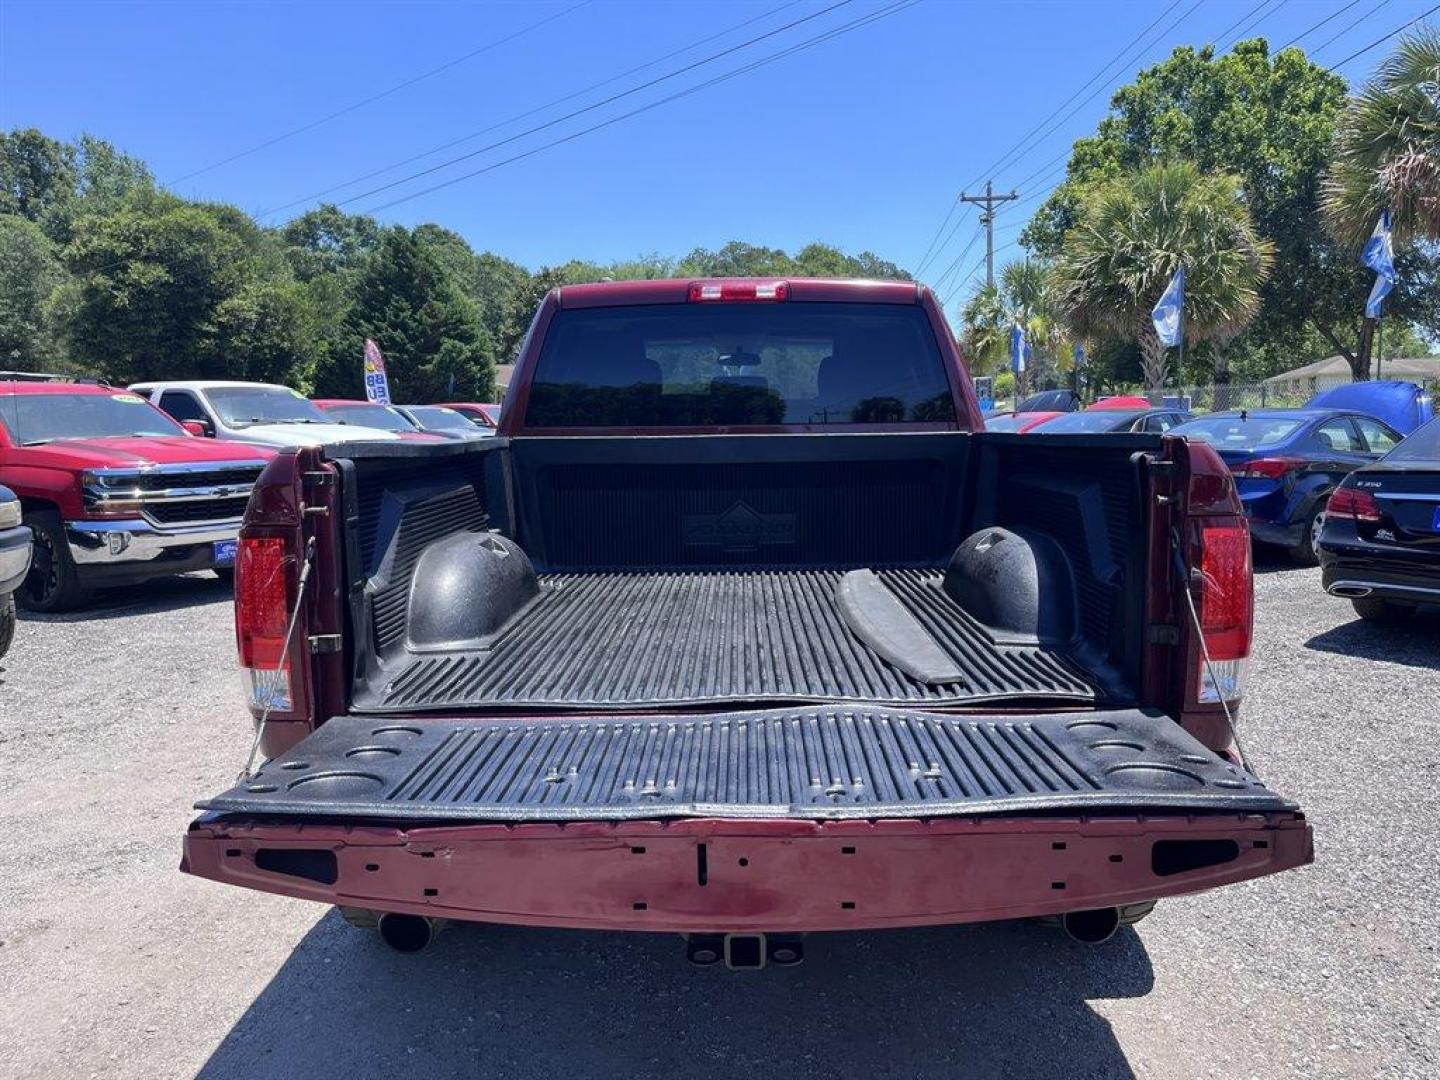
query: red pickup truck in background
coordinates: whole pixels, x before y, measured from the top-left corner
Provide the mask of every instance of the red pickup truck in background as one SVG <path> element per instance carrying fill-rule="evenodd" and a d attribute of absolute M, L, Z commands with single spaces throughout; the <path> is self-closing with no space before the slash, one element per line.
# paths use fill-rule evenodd
<path fill-rule="evenodd" d="M 802 932 L 1054 917 L 1078 940 L 1102 941 L 1162 898 L 1271 874 L 1312 860 L 1311 828 L 1297 808 L 1245 768 L 1234 737 L 1250 650 L 1253 589 L 1248 529 L 1229 472 L 1211 448 L 1154 433 L 1025 437 L 985 432 L 967 373 L 933 293 L 912 283 L 706 279 L 565 286 L 545 297 L 521 351 L 496 438 L 444 446 L 357 444 L 283 451 L 260 478 L 241 533 L 236 589 L 236 635 L 265 764 L 202 807 L 185 840 L 184 871 L 222 882 L 334 904 L 401 950 L 423 947 L 438 919 L 684 933 L 690 960 L 749 968 L 800 960 Z"/>
<path fill-rule="evenodd" d="M 64 611 L 81 605 L 94 587 L 129 584 L 164 575 L 211 568 L 223 576 L 232 572 L 239 522 L 256 478 L 273 453 L 261 447 L 199 439 L 139 396 L 111 386 L 49 378 L 21 378 L 6 372 L 0 379 L 0 481 L 19 496 L 35 542 L 30 571 L 15 597 L 22 607 L 41 612 Z"/>

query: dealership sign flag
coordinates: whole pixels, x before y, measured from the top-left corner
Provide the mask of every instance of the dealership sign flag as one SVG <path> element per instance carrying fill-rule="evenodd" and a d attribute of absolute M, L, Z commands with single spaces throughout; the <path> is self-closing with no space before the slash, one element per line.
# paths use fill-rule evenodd
<path fill-rule="evenodd" d="M 391 404 L 384 359 L 377 344 L 372 339 L 366 339 L 364 347 L 364 358 L 363 367 L 366 396 L 369 401 L 385 405 Z"/>

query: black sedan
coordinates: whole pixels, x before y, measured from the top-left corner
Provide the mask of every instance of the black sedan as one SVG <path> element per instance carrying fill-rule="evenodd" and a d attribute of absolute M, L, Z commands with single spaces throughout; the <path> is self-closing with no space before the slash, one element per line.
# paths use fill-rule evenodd
<path fill-rule="evenodd" d="M 1331 495 L 1319 539 L 1324 588 L 1332 595 L 1348 598 L 1361 618 L 1383 620 L 1409 616 L 1421 604 L 1440 604 L 1440 418 L 1415 431 L 1382 459 L 1350 474 Z"/>
<path fill-rule="evenodd" d="M 1060 434 L 1142 432 L 1162 433 L 1190 419 L 1189 413 L 1167 408 L 1132 409 L 1092 407 L 1084 411 L 1067 413 L 1031 428 L 1030 433 L 1037 435 Z"/>

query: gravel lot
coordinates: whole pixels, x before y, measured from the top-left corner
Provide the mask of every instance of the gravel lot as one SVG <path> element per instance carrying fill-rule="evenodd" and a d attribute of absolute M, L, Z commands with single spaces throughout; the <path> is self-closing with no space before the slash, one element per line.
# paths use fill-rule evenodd
<path fill-rule="evenodd" d="M 1241 733 L 1260 774 L 1303 804 L 1317 827 L 1316 866 L 1211 894 L 1169 901 L 1135 931 L 1090 950 L 1030 924 L 817 937 L 802 968 L 743 974 L 689 968 L 676 937 L 457 928 L 420 956 L 397 956 L 318 906 L 191 879 L 178 873 L 179 843 L 194 798 L 229 786 L 248 748 L 224 587 L 200 575 L 117 596 L 87 616 L 26 620 L 0 673 L 0 1075 L 7 1077 L 117 1077 L 606 1076 L 891 1076 L 1432 1077 L 1440 1074 L 1440 805 L 1440 618 L 1402 628 L 1372 627 L 1320 592 L 1317 572 L 1269 565 L 1258 579 L 1258 651 Z"/>

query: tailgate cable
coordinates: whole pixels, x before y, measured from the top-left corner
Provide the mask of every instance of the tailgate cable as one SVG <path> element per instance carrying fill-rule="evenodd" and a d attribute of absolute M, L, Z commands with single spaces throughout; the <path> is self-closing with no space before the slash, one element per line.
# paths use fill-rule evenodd
<path fill-rule="evenodd" d="M 281 667 L 276 670 L 274 681 L 265 696 L 265 703 L 257 723 L 254 738 L 244 766 L 238 777 L 238 782 L 245 782 L 253 776 L 253 766 L 274 701 L 284 663 L 289 655 L 291 644 L 303 603 L 316 545 L 315 537 L 311 536 L 307 541 L 298 579 L 296 599 L 290 615 L 281 651 Z"/>
<path fill-rule="evenodd" d="M 1215 670 L 1205 638 L 1202 625 L 1194 599 L 1191 584 L 1197 574 L 1185 562 L 1181 537 L 1178 528 L 1172 528 L 1174 563 L 1181 583 L 1192 626 L 1198 641 L 1204 665 L 1212 683 L 1215 687 L 1231 738 L 1241 765 L 1246 771 L 1254 775 L 1242 745 L 1229 702 L 1225 700 L 1221 682 Z M 1203 571 L 1197 575 L 1203 581 Z"/>

